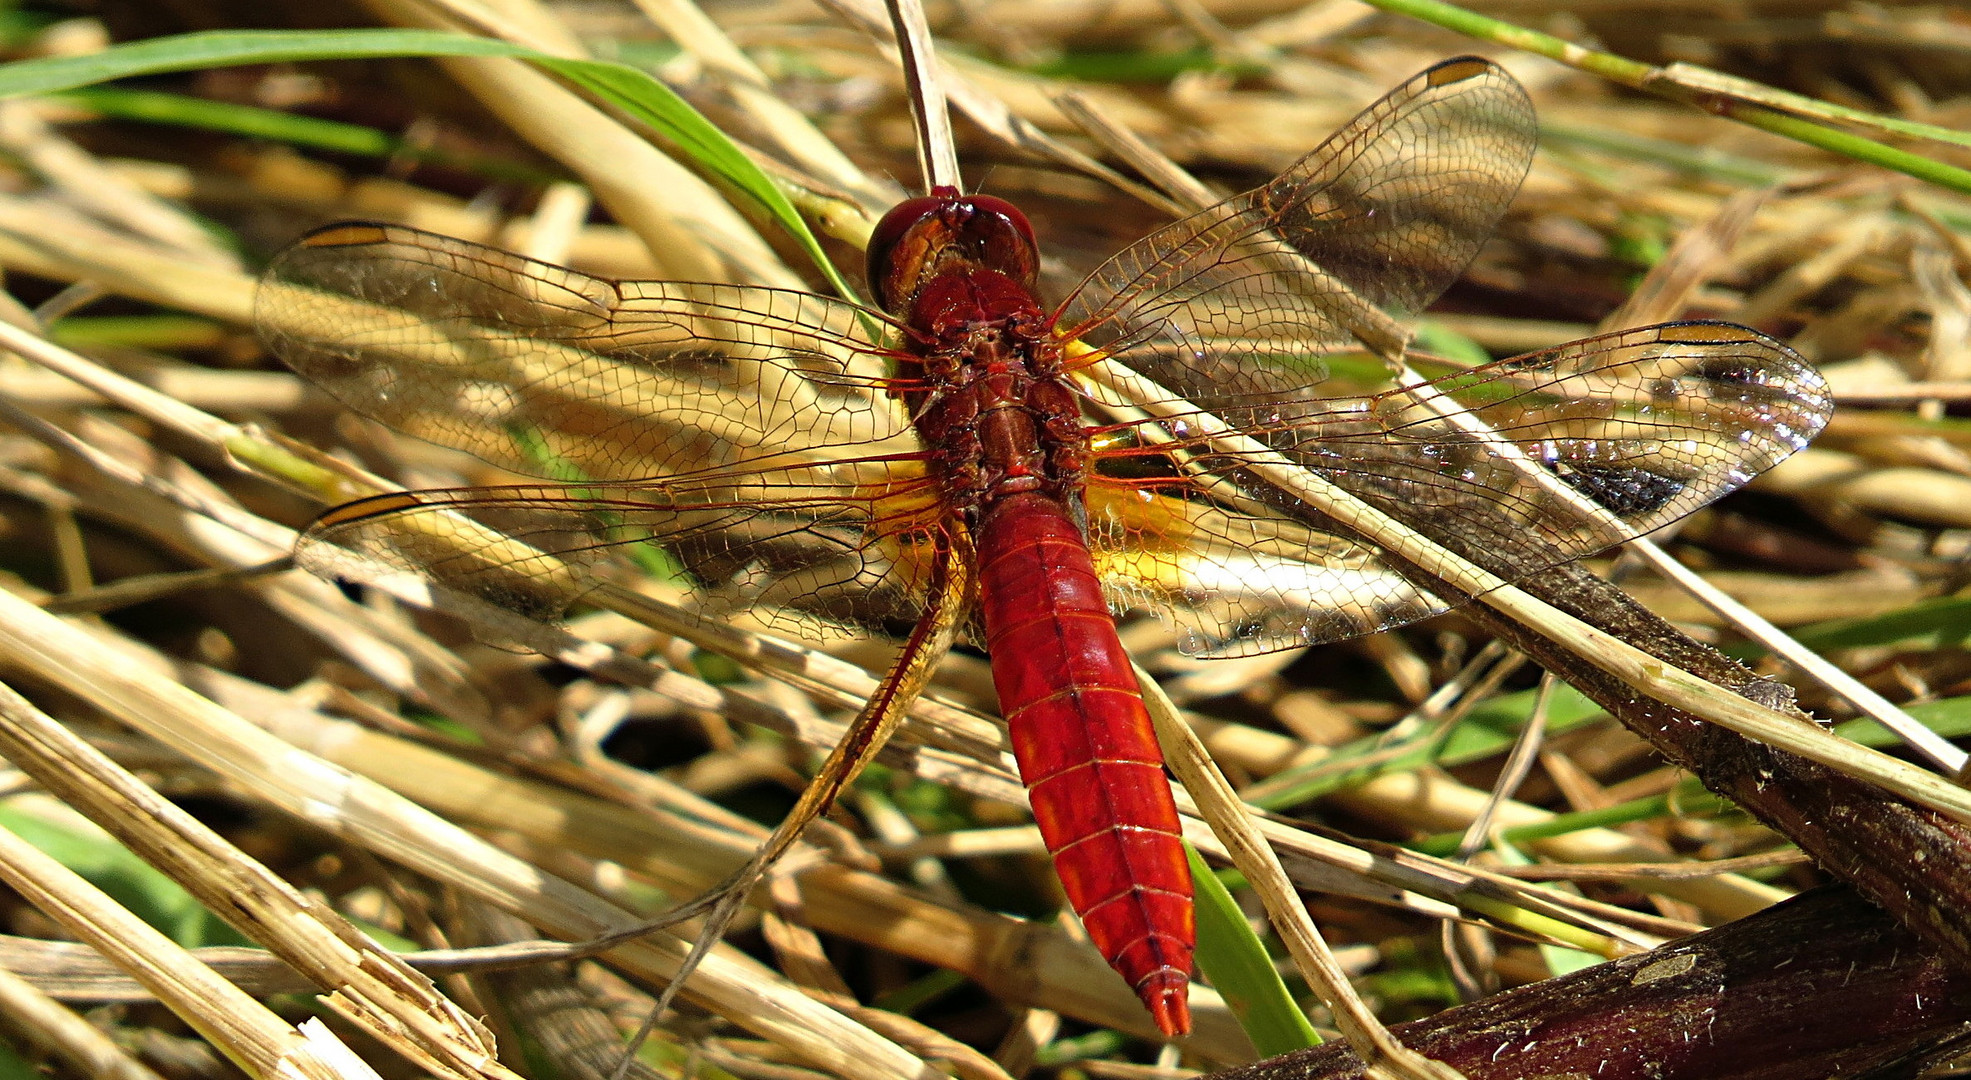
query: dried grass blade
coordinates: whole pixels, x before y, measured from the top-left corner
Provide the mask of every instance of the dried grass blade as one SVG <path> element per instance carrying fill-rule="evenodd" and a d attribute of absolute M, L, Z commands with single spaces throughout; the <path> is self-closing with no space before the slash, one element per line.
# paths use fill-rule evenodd
<path fill-rule="evenodd" d="M 953 66 L 950 60 L 940 60 L 942 85 L 949 100 L 975 122 L 1013 146 L 1097 178 L 1155 206 L 1162 202 L 1156 194 L 1077 150 L 1062 143 L 1019 115 Z M 880 41 L 889 40 L 886 18 L 878 0 L 825 0 L 825 5 Z"/>
<path fill-rule="evenodd" d="M 963 189 L 955 142 L 949 118 L 941 69 L 920 0 L 885 0 L 890 14 L 893 37 L 902 67 L 912 116 L 916 126 L 920 172 L 927 195 L 938 188 Z"/>
<path fill-rule="evenodd" d="M 0 965 L 0 1015 L 10 1036 L 20 1040 L 16 1045 L 34 1054 L 47 1054 L 77 1074 L 105 1080 L 163 1080 L 115 1042 L 109 1034 L 40 991 L 31 981 Z"/>
<path fill-rule="evenodd" d="M 528 865 L 397 794 L 283 742 L 191 691 L 122 662 L 85 633 L 10 595 L 0 592 L 0 648 L 20 666 L 213 769 L 261 798 L 437 880 L 454 885 L 570 939 L 585 940 L 637 922 L 630 914 Z M 889 1041 L 806 998 L 768 969 L 726 950 L 715 950 L 685 992 L 733 1020 L 828 1068 L 900 1080 L 920 1077 L 927 1066 Z M 689 949 L 674 937 L 656 935 L 619 947 L 611 959 L 639 975 L 663 981 L 675 973 Z"/>
<path fill-rule="evenodd" d="M 295 1029 L 71 871 L 6 830 L 0 828 L 0 879 L 48 916 L 132 974 L 163 1002 L 251 1077 L 373 1078 L 377 1076 L 344 1048 L 332 1056 L 323 1043 Z"/>
<path fill-rule="evenodd" d="M 299 971 L 310 973 L 333 1007 L 376 1039 L 426 1068 L 454 1077 L 478 1075 L 509 1080 L 516 1076 L 500 1065 L 487 1031 L 440 994 L 434 986 L 335 913 L 316 904 L 68 730 L 1 686 L 0 709 L 9 723 L 0 726 L 0 752 L 49 791 L 89 817 L 251 939 L 258 941 Z"/>
<path fill-rule="evenodd" d="M 789 157 L 824 181 L 850 190 L 865 207 L 883 206 L 897 200 L 892 184 L 870 177 L 818 129 L 808 117 L 776 95 L 766 75 L 693 0 L 634 0 L 637 9 L 707 68 L 723 77 L 734 99 Z"/>

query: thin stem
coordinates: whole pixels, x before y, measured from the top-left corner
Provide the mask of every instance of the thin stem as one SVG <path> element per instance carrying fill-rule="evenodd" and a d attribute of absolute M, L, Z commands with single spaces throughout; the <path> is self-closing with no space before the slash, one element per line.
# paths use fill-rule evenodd
<path fill-rule="evenodd" d="M 927 189 L 962 187 L 954 139 L 934 48 L 920 0 L 887 0 L 918 136 L 917 142 L 921 170 Z"/>
<path fill-rule="evenodd" d="M 1874 164 L 1957 191 L 1971 193 L 1971 171 L 1953 166 L 1879 142 L 1822 125 L 1806 119 L 1753 104 L 1733 100 L 1724 102 L 1718 110 L 1721 114 L 1745 124 L 1860 161 Z"/>
<path fill-rule="evenodd" d="M 1775 134 L 1899 172 L 1961 192 L 1971 193 L 1971 171 L 1951 166 L 1810 120 L 1757 104 L 1722 89 L 1695 86 L 1664 68 L 1580 46 L 1557 37 L 1472 12 L 1438 0 L 1366 0 L 1372 7 L 1408 16 L 1485 40 L 1540 55 L 1624 85 L 1688 104 Z"/>

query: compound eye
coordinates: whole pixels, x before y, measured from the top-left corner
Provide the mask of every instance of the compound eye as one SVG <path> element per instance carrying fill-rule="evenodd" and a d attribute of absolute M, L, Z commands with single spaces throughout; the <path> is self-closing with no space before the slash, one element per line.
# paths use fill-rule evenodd
<path fill-rule="evenodd" d="M 1032 225 L 1023 212 L 1006 200 L 984 195 L 973 195 L 963 201 L 971 212 L 963 231 L 970 257 L 980 265 L 1003 274 L 1031 290 L 1036 287 L 1038 280 L 1038 251 Z"/>
<path fill-rule="evenodd" d="M 976 214 L 989 215 L 1000 220 L 1026 247 L 1037 249 L 1037 243 L 1032 225 L 1026 215 L 1013 204 L 1003 199 L 986 195 L 973 195 L 966 199 Z"/>
<path fill-rule="evenodd" d="M 868 283 L 881 307 L 892 314 L 902 315 L 914 295 L 928 259 L 935 255 L 934 248 L 943 231 L 935 227 L 942 211 L 956 199 L 956 191 L 947 195 L 936 194 L 909 199 L 892 208 L 877 224 L 866 247 Z"/>

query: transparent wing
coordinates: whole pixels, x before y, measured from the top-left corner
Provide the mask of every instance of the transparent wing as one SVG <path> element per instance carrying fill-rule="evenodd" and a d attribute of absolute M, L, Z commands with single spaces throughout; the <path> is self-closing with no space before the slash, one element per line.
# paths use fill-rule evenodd
<path fill-rule="evenodd" d="M 889 325 L 878 313 L 804 293 L 710 284 L 607 281 L 491 248 L 406 228 L 358 223 L 320 229 L 277 257 L 264 278 L 255 313 L 267 344 L 294 368 L 357 411 L 400 431 L 565 485 L 408 492 L 362 500 L 326 513 L 297 546 L 302 564 L 325 575 L 432 591 L 449 598 L 551 620 L 592 586 L 595 565 L 604 554 L 635 555 L 651 572 L 671 578 L 707 617 L 750 606 L 784 629 L 818 637 L 915 617 L 918 609 L 917 546 L 935 525 L 920 447 L 891 391 L 884 351 L 871 341 Z"/>
<path fill-rule="evenodd" d="M 609 281 L 468 242 L 395 226 L 353 223 L 318 230 L 278 256 L 263 278 L 255 315 L 265 341 L 291 366 L 355 410 L 410 435 L 462 450 L 509 469 L 549 479 L 623 481 L 669 476 L 767 459 L 797 463 L 849 446 L 861 457 L 916 448 L 905 417 L 886 391 L 883 351 L 868 336 L 885 330 L 884 316 L 855 306 L 799 292 L 714 284 Z"/>
<path fill-rule="evenodd" d="M 828 493 L 777 471 L 772 475 L 726 473 L 707 479 L 646 485 L 514 486 L 430 490 L 379 495 L 334 508 L 313 523 L 296 546 L 300 565 L 323 576 L 379 585 L 421 599 L 435 594 L 452 607 L 483 605 L 545 621 L 554 621 L 595 586 L 596 563 L 606 557 L 626 558 L 677 590 L 688 608 L 710 618 L 749 608 L 771 626 L 815 639 L 854 633 L 916 619 L 928 585 L 929 545 L 936 525 L 922 474 L 858 496 Z"/>
<path fill-rule="evenodd" d="M 1215 657 L 1248 655 L 1349 638 L 1416 621 L 1448 609 L 1442 600 L 1409 584 L 1386 565 L 1372 548 L 1331 535 L 1263 507 L 1227 508 L 1241 501 L 1222 492 L 1217 499 L 1096 481 L 1088 489 L 1089 544 L 1107 594 L 1115 611 L 1144 610 L 1158 615 L 1178 630 L 1178 647 L 1189 656 Z"/>
<path fill-rule="evenodd" d="M 1134 426 L 1126 446 L 1105 451 L 1099 484 L 1111 493 L 1091 501 L 1091 529 L 1113 596 L 1158 611 L 1182 627 L 1198 652 L 1226 655 L 1315 643 L 1402 624 L 1445 608 L 1389 571 L 1369 546 L 1323 532 L 1324 513 L 1266 478 L 1264 457 L 1279 458 L 1428 536 L 1442 547 L 1511 581 L 1652 531 L 1727 493 L 1806 445 L 1824 427 L 1833 403 L 1818 370 L 1791 349 L 1749 328 L 1691 321 L 1603 335 L 1370 396 L 1226 411 L 1236 430 L 1265 449 L 1240 449 L 1197 433 L 1198 423 L 1183 413 Z"/>
<path fill-rule="evenodd" d="M 1148 379 L 1150 396 L 1185 398 L 1208 410 L 1307 396 L 1326 376 L 1324 356 L 1421 312 L 1458 277 L 1490 236 L 1531 164 L 1537 129 L 1531 103 L 1516 81 L 1489 61 L 1466 56 L 1436 65 L 1391 92 L 1269 183 L 1164 228 L 1111 258 L 1080 285 L 1056 315 L 1057 333 L 1095 348 Z"/>

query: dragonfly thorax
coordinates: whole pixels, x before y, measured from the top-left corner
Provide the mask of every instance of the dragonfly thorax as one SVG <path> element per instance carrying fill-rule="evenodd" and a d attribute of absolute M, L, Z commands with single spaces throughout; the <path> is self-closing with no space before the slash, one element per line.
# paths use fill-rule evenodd
<path fill-rule="evenodd" d="M 1079 400 L 1060 371 L 1060 353 L 1052 338 L 1032 331 L 1044 317 L 1036 309 L 1027 317 L 953 328 L 935 344 L 915 350 L 917 362 L 904 368 L 922 379 L 923 389 L 907 395 L 916 428 L 929 453 L 930 471 L 938 478 L 949 504 L 970 522 L 1004 497 L 1025 492 L 1039 492 L 1079 507 L 1089 447 L 1081 421 Z M 937 295 L 938 282 L 919 301 L 920 312 Z"/>

